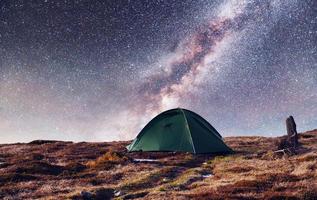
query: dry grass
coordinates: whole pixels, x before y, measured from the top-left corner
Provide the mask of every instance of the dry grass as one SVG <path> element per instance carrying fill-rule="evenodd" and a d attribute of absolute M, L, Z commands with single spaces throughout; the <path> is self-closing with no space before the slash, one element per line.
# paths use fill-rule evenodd
<path fill-rule="evenodd" d="M 167 167 L 158 170 L 152 171 L 148 173 L 141 174 L 137 177 L 134 177 L 122 183 L 119 187 L 121 190 L 128 191 L 134 191 L 142 189 L 151 188 L 155 186 L 156 185 L 160 185 L 163 181 L 164 183 L 164 179 L 167 179 L 173 176 L 174 171 L 175 173 L 175 168 L 173 167 Z"/>
<path fill-rule="evenodd" d="M 313 152 L 315 153 L 309 153 L 299 157 L 296 159 L 300 162 L 304 162 L 313 161 L 317 161 L 317 152 Z"/>
<path fill-rule="evenodd" d="M 182 173 L 179 177 L 175 178 L 175 179 L 164 186 L 158 189 L 162 190 L 160 191 L 166 190 L 164 191 L 173 190 L 186 190 L 190 184 L 198 180 L 202 179 L 202 177 L 199 170 L 194 168 L 195 169 L 188 169 L 183 172 Z"/>
<path fill-rule="evenodd" d="M 104 198 L 115 195 L 119 199 L 139 198 L 146 199 L 317 199 L 317 129 L 300 135 L 300 146 L 295 155 L 284 155 L 273 153 L 278 147 L 282 138 L 248 137 L 235 137 L 225 138 L 227 144 L 235 150 L 236 154 L 223 156 L 209 155 L 194 155 L 186 153 L 160 152 L 144 152 L 126 153 L 125 146 L 130 142 L 96 143 L 78 143 L 54 141 L 36 141 L 30 144 L 0 145 L 0 199 L 83 199 L 84 191 L 88 192 L 92 198 Z M 135 158 L 155 159 L 155 162 L 133 162 Z"/>
<path fill-rule="evenodd" d="M 99 157 L 95 160 L 88 161 L 86 164 L 89 168 L 97 168 L 104 167 L 108 169 L 109 169 L 115 165 L 115 164 L 124 163 L 130 161 L 130 157 L 129 159 L 128 157 L 116 152 L 113 152 L 112 150 Z"/>

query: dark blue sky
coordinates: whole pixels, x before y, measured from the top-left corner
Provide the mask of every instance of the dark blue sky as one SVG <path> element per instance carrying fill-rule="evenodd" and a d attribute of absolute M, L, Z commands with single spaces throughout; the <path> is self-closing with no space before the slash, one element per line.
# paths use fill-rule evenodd
<path fill-rule="evenodd" d="M 317 128 L 317 6 L 314 0 L 291 0 L 283 2 L 277 0 L 241 1 L 188 1 L 109 1 L 5 0 L 0 3 L 0 142 L 28 141 L 39 138 L 48 139 L 100 141 L 105 140 L 132 139 L 138 133 L 145 123 L 157 114 L 169 108 L 182 107 L 193 110 L 204 117 L 223 135 L 280 135 L 285 132 L 284 121 L 288 115 L 293 115 L 301 131 Z"/>

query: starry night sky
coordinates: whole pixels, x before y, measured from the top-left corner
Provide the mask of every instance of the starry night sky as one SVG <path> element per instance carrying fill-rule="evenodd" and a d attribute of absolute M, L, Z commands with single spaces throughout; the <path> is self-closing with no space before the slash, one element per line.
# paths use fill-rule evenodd
<path fill-rule="evenodd" d="M 36 139 L 52 139 L 82 141 L 107 141 L 132 139 L 150 119 L 164 110 L 177 107 L 190 109 L 204 117 L 224 136 L 239 135 L 252 135 L 273 136 L 285 134 L 285 117 L 293 115 L 300 131 L 317 128 L 317 3 L 313 0 L 209 0 L 114 0 L 110 1 L 72 0 L 0 0 L 0 143 L 30 141 Z"/>

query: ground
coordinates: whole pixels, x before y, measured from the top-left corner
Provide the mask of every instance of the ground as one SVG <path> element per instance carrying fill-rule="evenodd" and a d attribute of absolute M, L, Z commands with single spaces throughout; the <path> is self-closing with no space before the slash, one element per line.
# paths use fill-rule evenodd
<path fill-rule="evenodd" d="M 295 155 L 274 152 L 280 142 L 281 138 L 252 137 L 231 137 L 225 138 L 226 143 L 235 150 L 236 154 L 226 155 L 194 155 L 187 153 L 175 153 L 169 152 L 153 153 L 128 153 L 124 147 L 130 142 L 90 143 L 83 142 L 79 143 L 56 141 L 34 141 L 30 143 L 6 144 L 0 145 L 0 199 L 138 199 L 273 199 L 317 199 L 317 129 L 300 134 L 300 146 Z M 149 159 L 140 161 L 136 159 Z"/>

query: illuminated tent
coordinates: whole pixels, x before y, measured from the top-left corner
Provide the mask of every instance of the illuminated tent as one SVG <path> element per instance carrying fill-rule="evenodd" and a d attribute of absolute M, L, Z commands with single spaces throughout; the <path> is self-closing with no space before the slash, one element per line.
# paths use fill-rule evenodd
<path fill-rule="evenodd" d="M 131 144 L 127 146 L 128 151 L 169 151 L 198 153 L 228 153 L 233 152 L 224 142 L 221 135 L 207 121 L 197 114 L 191 111 L 184 109 L 178 108 L 163 112 L 151 120 L 141 131 Z"/>

